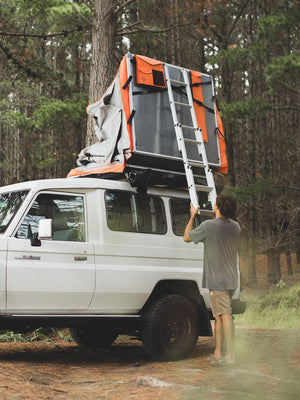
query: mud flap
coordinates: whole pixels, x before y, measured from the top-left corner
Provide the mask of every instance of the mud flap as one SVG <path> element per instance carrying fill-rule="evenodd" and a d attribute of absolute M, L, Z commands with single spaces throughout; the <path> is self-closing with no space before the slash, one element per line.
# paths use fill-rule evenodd
<path fill-rule="evenodd" d="M 232 314 L 241 314 L 245 312 L 247 303 L 245 301 L 241 301 L 238 299 L 233 299 L 232 302 Z"/>

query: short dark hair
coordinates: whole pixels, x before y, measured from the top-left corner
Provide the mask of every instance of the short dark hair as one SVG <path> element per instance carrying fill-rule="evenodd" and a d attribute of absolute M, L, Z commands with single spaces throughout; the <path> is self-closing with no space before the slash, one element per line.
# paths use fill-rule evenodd
<path fill-rule="evenodd" d="M 217 196 L 216 200 L 216 204 L 222 216 L 229 218 L 235 218 L 236 214 L 237 206 L 237 202 L 231 196 L 223 194 Z"/>

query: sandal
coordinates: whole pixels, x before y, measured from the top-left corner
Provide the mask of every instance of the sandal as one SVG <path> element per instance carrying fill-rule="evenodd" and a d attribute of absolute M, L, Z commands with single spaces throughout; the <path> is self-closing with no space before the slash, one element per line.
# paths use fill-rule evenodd
<path fill-rule="evenodd" d="M 208 357 L 208 362 L 209 360 L 211 364 L 216 365 L 223 365 L 224 363 L 224 362 L 223 358 L 219 359 L 218 359 L 214 357 L 216 356 L 212 355 Z"/>

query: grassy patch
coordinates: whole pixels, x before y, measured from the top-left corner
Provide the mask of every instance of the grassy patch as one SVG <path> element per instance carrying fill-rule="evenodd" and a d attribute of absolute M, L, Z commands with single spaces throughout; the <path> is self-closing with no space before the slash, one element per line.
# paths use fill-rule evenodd
<path fill-rule="evenodd" d="M 289 287 L 282 283 L 270 289 L 268 292 L 260 293 L 251 293 L 246 291 L 241 295 L 242 299 L 247 301 L 247 308 L 245 313 L 236 316 L 236 326 L 250 326 L 255 328 L 278 329 L 293 329 L 300 328 L 300 284 Z"/>
<path fill-rule="evenodd" d="M 43 327 L 29 332 L 25 334 L 15 333 L 11 331 L 5 330 L 0 331 L 0 342 L 15 342 L 19 341 L 24 342 L 31 342 L 36 341 L 47 342 L 51 342 L 60 339 L 69 342 L 73 340 L 69 334 L 68 330 L 64 329 L 60 330 L 56 328 L 43 328 Z"/>

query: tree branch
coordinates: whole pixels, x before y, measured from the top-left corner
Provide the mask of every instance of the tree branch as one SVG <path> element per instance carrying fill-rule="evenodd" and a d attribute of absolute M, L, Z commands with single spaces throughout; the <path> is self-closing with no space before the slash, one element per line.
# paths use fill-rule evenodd
<path fill-rule="evenodd" d="M 117 32 L 117 35 L 128 35 L 138 33 L 152 33 L 159 34 L 168 32 L 173 29 L 179 26 L 185 26 L 190 24 L 188 23 L 184 24 L 180 24 L 172 25 L 164 29 L 160 29 L 156 30 L 148 28 L 142 28 L 130 31 L 124 31 L 121 29 L 120 28 Z M 127 27 L 126 27 L 123 29 L 127 29 Z"/>
<path fill-rule="evenodd" d="M 6 55 L 7 59 L 12 61 L 19 69 L 21 69 L 25 70 L 26 74 L 34 78 L 37 76 L 36 73 L 16 59 L 10 52 L 8 48 L 4 47 L 0 41 L 0 48 L 4 53 Z"/>
<path fill-rule="evenodd" d="M 233 31 L 241 16 L 244 10 L 249 2 L 249 0 L 246 0 L 244 4 L 241 8 L 238 14 L 237 15 L 235 20 L 228 34 L 227 41 L 228 42 Z"/>
<path fill-rule="evenodd" d="M 127 29 L 129 29 L 138 25 L 142 22 L 138 21 L 136 22 L 135 22 L 131 24 L 126 26 L 126 30 Z M 117 33 L 120 33 L 118 32 L 122 33 L 122 30 L 125 29 L 125 28 L 121 28 L 117 30 Z"/>
<path fill-rule="evenodd" d="M 295 191 L 300 192 L 300 188 L 296 187 L 287 186 L 281 185 L 272 185 L 271 188 L 277 189 L 281 189 Z"/>
<path fill-rule="evenodd" d="M 83 19 L 89 24 L 91 24 L 91 21 L 87 18 L 79 11 L 75 5 L 74 3 L 72 6 L 72 7 L 75 12 Z M 93 12 L 94 14 L 94 11 Z"/>
<path fill-rule="evenodd" d="M 92 26 L 92 24 L 88 24 L 90 25 L 77 26 L 79 27 L 66 31 L 58 32 L 57 33 L 43 34 L 20 33 L 3 31 L 0 31 L 0 36 L 20 37 L 34 37 L 46 39 L 46 38 L 58 36 L 65 36 L 71 33 L 76 31 L 80 31 L 85 28 L 88 28 Z"/>
<path fill-rule="evenodd" d="M 110 8 L 107 12 L 103 17 L 103 19 L 105 19 L 112 13 L 116 15 L 117 13 L 121 11 L 126 7 L 132 3 L 136 2 L 136 0 L 128 0 L 123 4 L 119 4 L 121 3 L 120 1 L 116 1 Z"/>

